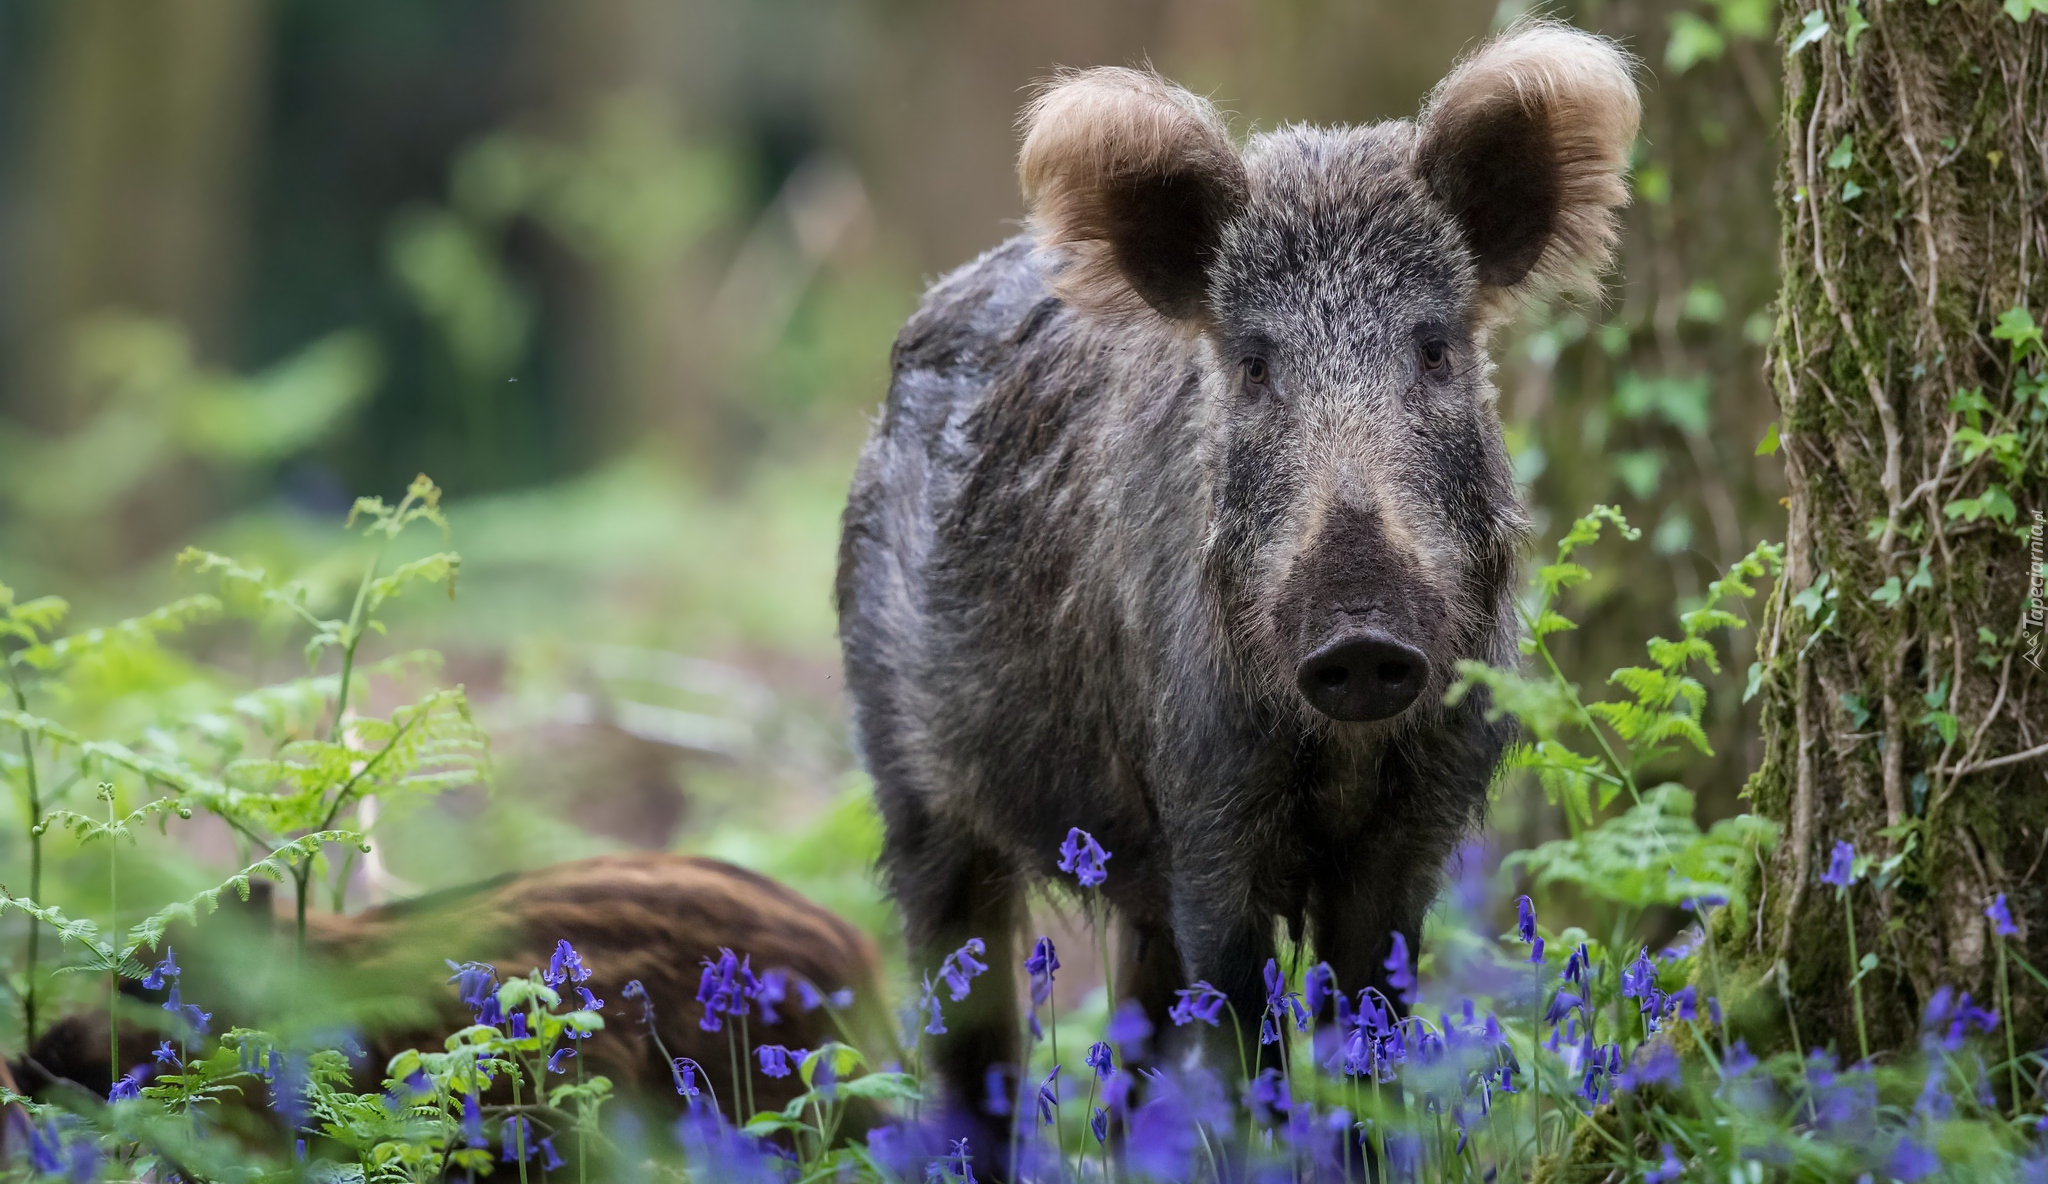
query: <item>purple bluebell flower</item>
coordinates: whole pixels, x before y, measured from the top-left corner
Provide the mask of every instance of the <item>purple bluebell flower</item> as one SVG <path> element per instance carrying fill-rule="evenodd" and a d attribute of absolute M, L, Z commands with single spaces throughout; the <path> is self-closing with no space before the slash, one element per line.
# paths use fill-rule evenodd
<path fill-rule="evenodd" d="M 1303 983 L 1303 996 L 1308 1012 L 1320 1016 L 1333 999 L 1339 997 L 1334 971 L 1326 961 L 1319 961 L 1305 973 Z"/>
<path fill-rule="evenodd" d="M 1527 895 L 1521 895 L 1515 901 L 1517 912 L 1517 935 L 1524 944 L 1533 944 L 1536 940 L 1536 914 L 1532 899 Z"/>
<path fill-rule="evenodd" d="M 1669 1044 L 1659 1041 L 1638 1052 L 1635 1062 L 1618 1074 L 1616 1084 L 1625 1091 L 1634 1092 L 1652 1084 L 1675 1088 L 1682 1084 L 1682 1071 L 1677 1055 Z"/>
<path fill-rule="evenodd" d="M 941 1003 L 928 975 L 924 976 L 922 990 L 918 999 L 911 1007 L 912 1016 L 921 1010 L 927 1017 L 921 1031 L 928 1035 L 944 1035 L 948 1031 L 944 1024 Z"/>
<path fill-rule="evenodd" d="M 843 1010 L 852 1006 L 854 999 L 854 990 L 849 987 L 843 987 L 832 992 L 826 996 L 826 1001 L 829 1006 L 835 1009 Z"/>
<path fill-rule="evenodd" d="M 1228 1000 L 1226 995 L 1205 981 L 1197 981 L 1190 988 L 1176 991 L 1179 1001 L 1169 1010 L 1169 1016 L 1178 1027 L 1198 1020 L 1213 1027 L 1220 1026 L 1220 1018 Z"/>
<path fill-rule="evenodd" d="M 718 959 L 704 958 L 697 998 L 704 1010 L 699 1022 L 700 1029 L 709 1032 L 722 1031 L 725 1016 L 739 1017 L 747 1015 L 749 1011 L 746 983 L 752 976 L 747 964 L 742 962 L 730 948 L 720 947 Z"/>
<path fill-rule="evenodd" d="M 1078 828 L 1072 828 L 1060 846 L 1059 871 L 1074 875 L 1081 888 L 1098 887 L 1106 878 L 1105 862 L 1111 857 L 1089 833 Z"/>
<path fill-rule="evenodd" d="M 984 1113 L 1000 1117 L 1009 1115 L 1012 1111 L 1012 1102 L 1009 1071 L 1006 1065 L 993 1064 L 987 1067 L 984 1075 L 982 1108 Z"/>
<path fill-rule="evenodd" d="M 1584 999 L 1561 986 L 1555 993 L 1549 1006 L 1545 1013 L 1545 1022 L 1554 1025 L 1558 1024 L 1583 1005 Z"/>
<path fill-rule="evenodd" d="M 1855 849 L 1849 842 L 1837 840 L 1833 846 L 1828 868 L 1820 877 L 1820 882 L 1845 890 L 1857 880 L 1854 867 Z"/>
<path fill-rule="evenodd" d="M 1665 1000 L 1665 1012 L 1670 1017 L 1689 1022 L 1698 1019 L 1697 988 L 1693 985 L 1688 985 L 1668 996 Z"/>
<path fill-rule="evenodd" d="M 2001 937 L 2018 937 L 2019 932 L 2010 914 L 2005 894 L 2000 892 L 1985 910 L 1985 914 L 1992 923 L 1996 934 Z"/>
<path fill-rule="evenodd" d="M 62 1131 L 55 1119 L 46 1119 L 41 1122 L 30 1124 L 29 1131 L 30 1166 L 37 1172 L 50 1175 L 57 1174 L 64 1170 Z"/>
<path fill-rule="evenodd" d="M 761 974 L 754 994 L 754 1001 L 760 1011 L 763 1024 L 772 1026 L 779 1025 L 781 1018 L 779 1007 L 787 998 L 789 974 L 781 969 L 771 969 Z M 586 1010 L 596 1010 L 602 1006 L 602 1000 L 593 1000 L 594 1006 L 586 1005 Z"/>
<path fill-rule="evenodd" d="M 167 981 L 175 983 L 181 974 L 181 970 L 177 965 L 173 948 L 166 945 L 164 958 L 155 964 L 142 978 L 141 985 L 148 990 L 163 990 Z"/>
<path fill-rule="evenodd" d="M 1106 1040 L 1114 1045 L 1126 1063 L 1142 1058 L 1154 1029 L 1142 1006 L 1134 1000 L 1126 999 L 1118 1004 L 1105 1027 L 1104 1035 Z"/>
<path fill-rule="evenodd" d="M 1728 898 L 1725 894 L 1709 893 L 1684 899 L 1680 906 L 1696 915 L 1702 916 L 1711 909 L 1725 906 L 1728 902 Z"/>
<path fill-rule="evenodd" d="M 466 1146 L 473 1149 L 482 1148 L 485 1144 L 482 1121 L 477 1095 L 472 1091 L 462 1094 L 462 1116 L 460 1122 L 460 1131 L 463 1136 Z"/>
<path fill-rule="evenodd" d="M 565 1162 L 557 1152 L 551 1136 L 541 1138 L 537 1147 L 542 1157 L 541 1167 L 543 1171 L 552 1171 L 565 1166 Z"/>
<path fill-rule="evenodd" d="M 697 1082 L 699 1077 L 703 1076 L 701 1066 L 691 1058 L 679 1057 L 672 1060 L 670 1066 L 673 1081 L 677 1095 L 690 1099 L 695 1099 L 703 1092 Z"/>
<path fill-rule="evenodd" d="M 1721 1076 L 1725 1078 L 1739 1077 L 1754 1069 L 1758 1063 L 1757 1058 L 1749 1051 L 1745 1040 L 1737 1038 L 1730 1046 L 1722 1059 L 1721 1068 Z"/>
<path fill-rule="evenodd" d="M 1660 1162 L 1645 1172 L 1643 1184 L 1675 1184 L 1682 1179 L 1684 1172 L 1684 1165 L 1677 1159 L 1672 1144 L 1666 1142 L 1660 1146 L 1661 1157 Z"/>
<path fill-rule="evenodd" d="M 551 1074 L 561 1074 L 566 1072 L 565 1063 L 568 1059 L 574 1058 L 577 1054 L 573 1048 L 564 1045 L 550 1055 L 546 1063 L 546 1071 Z"/>
<path fill-rule="evenodd" d="M 1094 1071 L 1098 1078 L 1106 1078 L 1116 1070 L 1111 1047 L 1107 1042 L 1096 1042 L 1088 1050 L 1084 1058 L 1085 1064 Z"/>
<path fill-rule="evenodd" d="M 579 997 L 579 1010 L 595 1012 L 601 1011 L 604 1005 L 604 1001 L 594 996 L 587 987 L 580 986 L 576 987 Z"/>
<path fill-rule="evenodd" d="M 964 944 L 946 957 L 939 968 L 939 979 L 947 988 L 953 1002 L 962 1001 L 969 993 L 972 979 L 989 969 L 981 959 L 985 954 L 985 944 L 980 938 L 969 938 Z"/>
<path fill-rule="evenodd" d="M 1032 953 L 1026 960 L 1024 965 L 1030 980 L 1031 1001 L 1034 1008 L 1043 1004 L 1051 995 L 1055 973 L 1061 966 L 1054 947 L 1049 938 L 1042 936 L 1037 939 Z"/>
<path fill-rule="evenodd" d="M 1569 955 L 1564 971 L 1564 978 L 1583 990 L 1591 965 L 1590 955 L 1585 944 L 1581 942 Z"/>
<path fill-rule="evenodd" d="M 1061 1069 L 1061 1065 L 1055 1064 L 1050 1072 L 1038 1086 L 1036 1100 L 1038 1117 L 1041 1125 L 1050 1125 L 1056 1120 L 1059 1102 L 1057 1087 L 1057 1082 Z"/>
<path fill-rule="evenodd" d="M 170 1041 L 167 1039 L 160 1042 L 159 1046 L 153 1051 L 153 1057 L 158 1064 L 172 1068 L 179 1067 L 179 1058 Z"/>
<path fill-rule="evenodd" d="M 1109 1110 L 1105 1107 L 1096 1107 L 1090 1121 L 1090 1129 L 1099 1144 L 1106 1144 L 1108 1129 Z"/>
<path fill-rule="evenodd" d="M 762 1073 L 768 1077 L 777 1079 L 789 1076 L 792 1071 L 792 1056 L 800 1065 L 803 1054 L 800 1050 L 794 1053 L 784 1046 L 777 1044 L 765 1044 L 756 1049 L 756 1053 Z"/>
<path fill-rule="evenodd" d="M 150 1070 L 145 1066 L 138 1066 L 115 1081 L 108 1095 L 108 1103 L 114 1103 L 139 1098 L 142 1085 L 149 1078 Z"/>
<path fill-rule="evenodd" d="M 504 1163 L 518 1163 L 532 1156 L 534 1148 L 530 1125 L 524 1117 L 515 1116 L 505 1120 L 501 1127 L 501 1143 L 502 1149 L 500 1161 Z"/>
<path fill-rule="evenodd" d="M 969 1148 L 969 1140 L 963 1138 L 952 1141 L 952 1152 L 944 1158 L 943 1173 L 937 1178 L 944 1179 L 948 1177 L 963 1184 L 978 1184 L 972 1168 L 972 1158 Z M 936 1163 L 930 1166 L 935 1169 L 942 1166 Z"/>
<path fill-rule="evenodd" d="M 1415 1002 L 1416 981 L 1405 935 L 1396 930 L 1391 935 L 1391 950 L 1383 965 L 1388 972 L 1387 984 L 1403 1003 L 1411 1004 Z"/>
<path fill-rule="evenodd" d="M 456 985 L 461 1001 L 472 1009 L 475 1024 L 496 1026 L 505 1020 L 497 994 L 498 977 L 495 968 L 485 963 L 471 962 L 458 964 L 451 961 L 446 964 L 456 972 L 447 981 Z"/>
<path fill-rule="evenodd" d="M 1531 950 L 1526 962 L 1539 965 L 1545 961 L 1545 939 L 1538 935 L 1531 944 Z"/>
<path fill-rule="evenodd" d="M 1268 1068 L 1261 1071 L 1246 1088 L 1248 1106 L 1254 1122 L 1261 1126 L 1272 1126 L 1279 1116 L 1289 1113 L 1292 1108 L 1291 1096 L 1286 1079 L 1277 1069 Z"/>
<path fill-rule="evenodd" d="M 508 1037 L 515 1040 L 524 1040 L 530 1038 L 530 1032 L 526 1012 L 518 1011 L 511 1014 L 507 1026 Z"/>
<path fill-rule="evenodd" d="M 204 1035 L 208 1033 L 213 1013 L 205 1011 L 195 1004 L 187 1004 L 182 1009 L 183 1015 L 187 1022 L 197 1034 Z"/>
<path fill-rule="evenodd" d="M 1909 1137 L 1901 1139 L 1889 1158 L 1885 1170 L 1890 1177 L 1905 1184 L 1913 1184 L 1939 1171 L 1942 1164 L 1937 1154 L 1925 1143 Z"/>
<path fill-rule="evenodd" d="M 542 975 L 543 981 L 551 986 L 559 986 L 568 983 L 584 983 L 592 976 L 592 972 L 583 963 L 579 955 L 566 939 L 558 941 L 547 969 Z"/>

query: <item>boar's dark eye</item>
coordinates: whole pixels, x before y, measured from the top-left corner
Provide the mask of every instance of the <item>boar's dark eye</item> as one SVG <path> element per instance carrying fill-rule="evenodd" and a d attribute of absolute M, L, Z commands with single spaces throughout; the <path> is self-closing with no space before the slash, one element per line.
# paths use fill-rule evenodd
<path fill-rule="evenodd" d="M 1262 393 L 1267 387 L 1270 380 L 1270 368 L 1265 359 L 1254 356 L 1243 359 L 1242 370 L 1247 392 L 1255 396 Z"/>
<path fill-rule="evenodd" d="M 1432 377 L 1443 377 L 1449 370 L 1449 347 L 1443 339 L 1433 337 L 1424 339 L 1418 346 L 1419 359 L 1424 371 Z"/>

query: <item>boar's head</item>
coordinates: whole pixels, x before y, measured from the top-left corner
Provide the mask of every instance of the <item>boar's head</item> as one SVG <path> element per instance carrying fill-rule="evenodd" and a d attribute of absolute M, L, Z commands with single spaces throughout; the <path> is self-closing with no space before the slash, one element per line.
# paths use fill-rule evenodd
<path fill-rule="evenodd" d="M 1242 678 L 1262 698 L 1314 728 L 1424 718 L 1438 710 L 1458 659 L 1506 661 L 1513 632 L 1511 595 L 1525 527 L 1494 403 L 1487 335 L 1521 302 L 1587 283 L 1610 255 L 1640 108 L 1628 58 L 1608 41 L 1558 25 L 1538 22 L 1512 30 L 1456 66 L 1414 119 L 1343 128 L 1283 127 L 1238 146 L 1211 104 L 1146 71 L 1107 68 L 1062 75 L 1027 110 L 1020 170 L 1040 242 L 1057 252 L 1055 291 L 1112 331 L 1172 328 L 1194 337 L 1202 444 L 1195 456 L 1210 503 L 1202 569 Z"/>

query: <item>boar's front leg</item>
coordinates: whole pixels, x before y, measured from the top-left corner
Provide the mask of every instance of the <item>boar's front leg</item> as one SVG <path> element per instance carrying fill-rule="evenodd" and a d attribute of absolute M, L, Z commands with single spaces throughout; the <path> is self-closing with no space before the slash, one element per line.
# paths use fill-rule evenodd
<path fill-rule="evenodd" d="M 1225 995 L 1229 1002 L 1215 1029 L 1202 1033 L 1214 1068 L 1240 1067 L 1256 1069 L 1258 1027 L 1265 1000 L 1263 967 L 1275 952 L 1272 914 L 1258 907 L 1247 857 L 1227 844 L 1203 842 L 1189 845 L 1176 852 L 1172 880 L 1172 928 L 1189 982 L 1205 982 Z"/>
<path fill-rule="evenodd" d="M 966 1122 L 973 1149 L 997 1163 L 994 1152 L 1008 1141 L 1008 1122 L 989 1113 L 989 1069 L 1005 1066 L 1012 1081 L 1019 1061 L 1020 1020 L 1013 975 L 1019 960 L 1015 943 L 1023 918 L 1016 878 L 1000 854 L 927 820 L 923 825 L 890 828 L 883 858 L 893 893 L 903 913 L 913 972 L 929 976 L 942 1008 L 944 1033 L 923 1035 L 931 1016 L 918 1016 L 919 1031 L 910 1035 L 930 1041 L 931 1065 L 946 1090 L 954 1114 Z M 991 972 L 975 983 L 965 999 L 955 1002 L 937 977 L 946 956 L 977 937 L 985 944 L 984 960 Z"/>

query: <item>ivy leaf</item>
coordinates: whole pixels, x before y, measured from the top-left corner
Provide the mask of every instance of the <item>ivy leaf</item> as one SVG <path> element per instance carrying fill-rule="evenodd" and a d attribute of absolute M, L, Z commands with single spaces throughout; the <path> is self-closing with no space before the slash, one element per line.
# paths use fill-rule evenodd
<path fill-rule="evenodd" d="M 1854 142 L 1853 134 L 1845 134 L 1826 159 L 1826 168 L 1833 170 L 1847 169 L 1854 161 Z"/>
<path fill-rule="evenodd" d="M 1895 608 L 1903 595 L 1900 579 L 1895 575 L 1887 578 L 1881 586 L 1871 591 L 1868 598 L 1889 608 Z"/>
<path fill-rule="evenodd" d="M 1845 204 L 1862 195 L 1864 191 L 1853 179 L 1844 183 L 1841 195 L 1841 199 Z"/>
<path fill-rule="evenodd" d="M 1985 492 L 1977 497 L 1953 500 L 1944 507 L 1944 514 L 1951 519 L 1961 518 L 1968 522 L 1974 522 L 1984 517 L 1996 519 L 2009 525 L 2015 521 L 2017 510 L 2009 495 L 2001 485 L 1993 484 L 1987 486 Z"/>
<path fill-rule="evenodd" d="M 1760 456 L 1775 455 L 1779 449 L 1781 441 L 1780 430 L 1778 422 L 1774 420 L 1769 426 L 1765 435 L 1756 447 L 1754 454 Z"/>
<path fill-rule="evenodd" d="M 2013 360 L 2017 361 L 2043 348 L 2043 329 L 2036 324 L 2028 310 L 2023 307 L 2014 307 L 2001 315 L 1990 335 L 1995 339 L 2011 342 Z M 2038 6 L 2037 11 L 2048 11 L 2048 0 L 2031 0 Z"/>
<path fill-rule="evenodd" d="M 1861 0 L 1850 0 L 1847 11 L 1848 13 L 1844 33 L 1846 52 L 1852 56 L 1856 53 L 1857 45 L 1861 36 L 1869 27 L 1869 23 L 1861 11 Z"/>
<path fill-rule="evenodd" d="M 1945 711 L 1929 711 L 1921 718 L 1920 724 L 1933 726 L 1946 745 L 1954 744 L 1957 734 L 1957 721 L 1955 716 Z"/>
<path fill-rule="evenodd" d="M 2003 8 L 2007 15 L 2017 23 L 2023 23 L 2034 13 L 2048 13 L 2048 0 L 2005 0 Z"/>
<path fill-rule="evenodd" d="M 1788 52 L 1795 55 L 1808 46 L 1817 42 L 1831 30 L 1825 12 L 1818 10 L 1806 13 L 1800 31 L 1788 47 Z"/>

